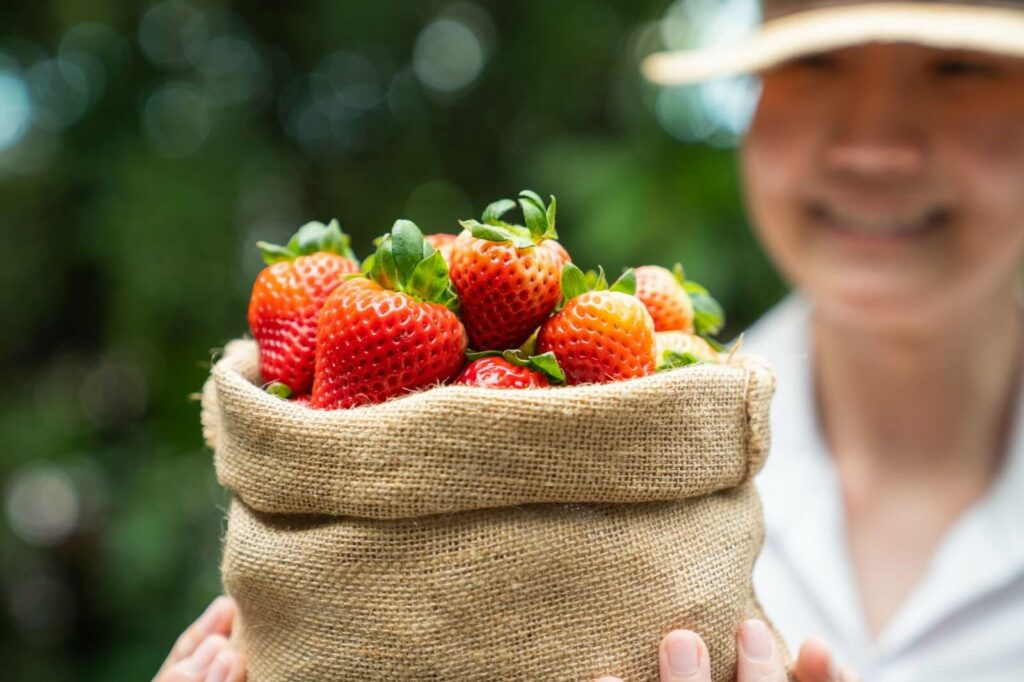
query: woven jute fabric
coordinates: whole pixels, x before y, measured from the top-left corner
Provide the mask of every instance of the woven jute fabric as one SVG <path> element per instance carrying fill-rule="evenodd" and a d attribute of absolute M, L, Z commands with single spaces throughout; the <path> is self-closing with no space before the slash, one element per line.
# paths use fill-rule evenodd
<path fill-rule="evenodd" d="M 224 587 L 239 603 L 238 643 L 249 659 L 249 680 L 591 680 L 611 673 L 632 682 L 658 679 L 657 646 L 664 633 L 678 626 L 698 631 L 709 645 L 715 682 L 734 679 L 736 627 L 746 617 L 762 617 L 749 577 L 764 536 L 759 501 L 750 479 L 762 466 L 768 447 L 768 411 L 775 380 L 763 363 L 744 357 L 729 365 L 701 365 L 614 384 L 507 392 L 445 385 L 370 407 L 333 411 L 312 410 L 262 393 L 255 344 L 243 340 L 229 345 L 204 388 L 202 420 L 205 439 L 215 451 L 218 480 L 233 491 L 222 565 Z"/>

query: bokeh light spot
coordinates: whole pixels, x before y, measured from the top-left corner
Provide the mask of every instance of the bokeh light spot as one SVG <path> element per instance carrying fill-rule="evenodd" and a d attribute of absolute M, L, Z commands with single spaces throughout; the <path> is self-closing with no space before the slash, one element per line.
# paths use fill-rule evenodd
<path fill-rule="evenodd" d="M 186 66 L 188 55 L 196 50 L 198 45 L 206 41 L 209 28 L 202 12 L 186 3 L 178 0 L 169 0 L 155 5 L 144 14 L 139 24 L 138 34 L 140 47 L 145 56 L 153 63 L 159 66 L 175 68 Z"/>
<path fill-rule="evenodd" d="M 656 116 L 665 131 L 684 142 L 698 142 L 725 147 L 734 146 L 748 127 L 755 107 L 758 93 L 756 81 L 748 76 L 720 79 L 693 85 L 664 87 L 657 95 L 654 106 Z M 667 9 L 661 24 L 661 35 L 664 45 L 670 49 L 691 49 L 729 42 L 749 33 L 760 21 L 760 6 L 756 0 L 678 0 Z"/>
<path fill-rule="evenodd" d="M 38 464 L 15 473 L 9 483 L 6 498 L 6 509 L 11 529 L 25 541 L 35 545 L 50 546 L 60 544 L 72 534 L 77 526 L 81 515 L 81 506 L 78 493 L 70 476 L 59 467 L 48 464 Z"/>
<path fill-rule="evenodd" d="M 205 43 L 194 60 L 196 69 L 204 78 L 208 95 L 214 103 L 224 105 L 241 103 L 250 99 L 267 85 L 267 70 L 258 52 L 251 42 L 240 36 L 227 35 L 214 38 Z"/>
<path fill-rule="evenodd" d="M 484 49 L 480 39 L 470 26 L 454 18 L 441 17 L 425 27 L 418 37 L 413 50 L 413 69 L 423 85 L 436 92 L 447 94 L 455 93 L 466 88 L 474 82 L 483 70 L 485 59 Z"/>
<path fill-rule="evenodd" d="M 145 378 L 138 365 L 124 360 L 107 358 L 87 374 L 81 386 L 79 398 L 82 413 L 99 426 L 115 426 L 135 421 L 144 414 L 147 399 Z"/>
<path fill-rule="evenodd" d="M 34 64 L 27 72 L 27 80 L 35 107 L 34 123 L 42 129 L 53 131 L 58 131 L 72 124 L 84 114 L 93 99 L 88 75 L 77 60 L 53 58 Z"/>
<path fill-rule="evenodd" d="M 181 158 L 189 156 L 199 149 L 207 139 L 211 126 L 208 102 L 195 87 L 185 83 L 171 83 L 153 93 L 145 103 L 143 113 L 143 128 L 153 147 L 159 154 L 171 158 Z"/>
<path fill-rule="evenodd" d="M 410 194 L 406 202 L 405 212 L 426 234 L 440 232 L 457 234 L 463 230 L 457 221 L 475 213 L 473 204 L 464 189 L 458 185 L 446 179 L 434 179 L 417 186 Z"/>
<path fill-rule="evenodd" d="M 16 74 L 8 71 L 0 71 L 0 151 L 10 148 L 19 142 L 24 135 L 31 119 L 32 113 L 32 104 L 30 100 L 28 88 L 24 80 Z"/>

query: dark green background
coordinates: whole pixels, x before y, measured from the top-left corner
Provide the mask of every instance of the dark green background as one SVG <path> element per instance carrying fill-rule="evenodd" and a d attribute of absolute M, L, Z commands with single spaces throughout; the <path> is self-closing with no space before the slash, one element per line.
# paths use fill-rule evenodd
<path fill-rule="evenodd" d="M 280 240 L 305 220 L 338 217 L 361 256 L 397 216 L 412 218 L 426 231 L 456 231 L 455 219 L 477 214 L 490 201 L 527 187 L 558 196 L 558 230 L 575 261 L 585 267 L 684 262 L 689 276 L 710 286 L 730 314 L 729 336 L 751 322 L 784 292 L 749 233 L 739 197 L 734 150 L 684 144 L 666 133 L 651 110 L 656 91 L 638 78 L 638 36 L 665 12 L 668 2 L 573 0 L 476 3 L 494 25 L 489 57 L 477 81 L 458 94 L 441 96 L 426 90 L 408 68 L 418 34 L 451 6 L 437 2 L 339 2 L 191 4 L 205 17 L 210 40 L 225 34 L 245 42 L 261 64 L 253 96 L 205 106 L 206 135 L 191 154 L 173 150 L 177 125 L 163 121 L 173 156 L 149 135 L 144 121 L 151 97 L 169 83 L 219 103 L 239 81 L 205 73 L 186 60 L 161 63 L 142 50 L 139 23 L 149 4 L 69 1 L 5 4 L 0 11 L 0 50 L 12 68 L 27 70 L 67 48 L 88 52 L 104 77 L 71 122 L 34 121 L 19 146 L 0 153 L 0 364 L 5 389 L 0 394 L 0 488 L 4 502 L 0 536 L 0 655 L 7 680 L 148 680 L 178 634 L 219 590 L 217 567 L 225 497 L 214 481 L 210 455 L 202 444 L 194 399 L 208 371 L 211 350 L 246 332 L 246 296 L 259 265 L 255 239 Z M 374 86 L 361 109 L 342 112 L 341 137 L 300 140 L 288 133 L 288 118 L 307 74 L 342 49 L 342 77 L 371 73 Z M 51 479 L 72 492 L 77 521 L 73 531 L 43 542 L 16 531 L 13 515 L 47 509 Z M 24 508 L 26 488 L 41 497 Z"/>

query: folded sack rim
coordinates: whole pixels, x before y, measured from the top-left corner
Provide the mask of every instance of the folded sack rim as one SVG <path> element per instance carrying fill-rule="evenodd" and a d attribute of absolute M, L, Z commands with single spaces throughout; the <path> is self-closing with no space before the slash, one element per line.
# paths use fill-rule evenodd
<path fill-rule="evenodd" d="M 735 487 L 749 480 L 762 466 L 768 447 L 768 413 L 775 377 L 762 359 L 739 354 L 730 365 L 700 365 L 623 382 L 523 391 L 441 386 L 380 404 L 347 410 L 321 411 L 278 399 L 260 390 L 256 345 L 250 340 L 229 343 L 202 392 L 204 437 L 215 451 L 218 480 L 254 509 L 265 513 L 316 514 L 378 518 L 404 518 L 534 503 L 629 503 L 685 499 Z"/>

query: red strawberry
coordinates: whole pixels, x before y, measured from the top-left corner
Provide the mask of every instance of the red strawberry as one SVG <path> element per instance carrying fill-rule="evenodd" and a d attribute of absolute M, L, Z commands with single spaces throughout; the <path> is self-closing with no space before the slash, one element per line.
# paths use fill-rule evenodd
<path fill-rule="evenodd" d="M 450 263 L 452 250 L 456 235 L 441 233 L 437 233 L 424 236 L 424 240 L 430 244 L 434 249 L 440 252 L 446 263 Z"/>
<path fill-rule="evenodd" d="M 511 388 L 515 389 L 547 387 L 551 385 L 564 383 L 565 378 L 554 356 L 550 353 L 538 356 L 528 356 L 520 350 L 510 350 L 504 352 L 492 351 L 466 354 L 472 360 L 452 383 L 462 385 L 491 388 Z"/>
<path fill-rule="evenodd" d="M 515 365 L 500 357 L 486 357 L 471 361 L 453 382 L 455 384 L 480 387 L 495 388 L 523 389 L 530 388 L 542 388 L 550 385 L 546 376 L 539 372 Z"/>
<path fill-rule="evenodd" d="M 427 248 L 419 230 L 411 221 L 399 220 L 380 244 L 371 261 L 369 278 L 353 278 L 337 288 L 324 305 L 317 330 L 316 370 L 310 406 L 323 409 L 347 408 L 376 403 L 450 379 L 456 375 L 463 365 L 466 340 L 465 330 L 453 311 L 458 306 L 441 253 Z"/>
<path fill-rule="evenodd" d="M 576 266 L 568 264 L 563 271 L 562 286 L 566 301 L 565 306 L 541 327 L 537 342 L 538 353 L 551 352 L 556 356 L 569 384 L 600 383 L 649 375 L 655 371 L 656 355 L 654 323 L 643 304 L 631 294 L 635 283 L 633 272 L 628 270 L 610 289 L 588 291 L 584 275 Z"/>
<path fill-rule="evenodd" d="M 311 222 L 301 227 L 285 246 L 257 243 L 268 266 L 260 272 L 253 287 L 248 310 L 248 322 L 259 349 L 260 367 L 264 381 L 283 384 L 291 393 L 301 394 L 309 391 L 313 381 L 317 319 L 320 310 L 328 296 L 344 280 L 343 275 L 359 272 L 359 266 L 349 247 L 349 237 L 342 233 L 336 220 L 326 226 L 318 222 Z"/>
<path fill-rule="evenodd" d="M 690 297 L 684 289 L 684 280 L 681 266 L 677 266 L 675 273 L 659 266 L 648 265 L 636 268 L 636 297 L 642 301 L 652 316 L 657 331 L 681 331 L 693 334 L 694 310 Z"/>
<path fill-rule="evenodd" d="M 561 297 L 559 282 L 563 265 L 568 261 L 568 254 L 555 240 L 555 197 L 547 208 L 534 192 L 522 191 L 518 200 L 528 227 L 512 225 L 501 220 L 501 216 L 516 206 L 516 202 L 508 199 L 493 203 L 483 212 L 483 222 L 461 221 L 465 231 L 455 240 L 450 261 L 451 279 L 461 301 L 461 313 L 472 347 L 477 350 L 498 350 L 520 346 L 549 316 Z"/>

